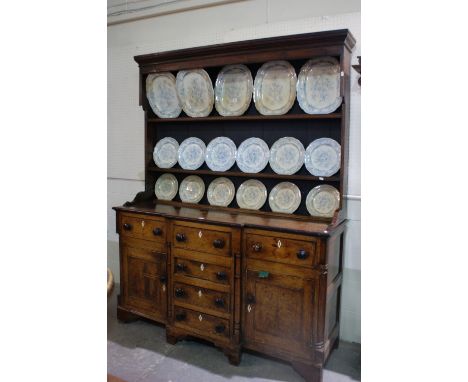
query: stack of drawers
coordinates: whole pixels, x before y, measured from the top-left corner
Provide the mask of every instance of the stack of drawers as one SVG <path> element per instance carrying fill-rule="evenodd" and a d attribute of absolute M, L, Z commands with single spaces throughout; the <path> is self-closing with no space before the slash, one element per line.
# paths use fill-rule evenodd
<path fill-rule="evenodd" d="M 170 259 L 171 275 L 169 302 L 169 322 L 167 328 L 168 341 L 173 343 L 187 335 L 208 339 L 217 345 L 223 348 L 234 364 L 238 362 L 239 344 L 239 327 L 240 313 L 235 311 L 235 295 L 240 296 L 240 229 L 216 225 L 203 224 L 180 221 L 173 221 L 171 231 L 171 255 Z"/>

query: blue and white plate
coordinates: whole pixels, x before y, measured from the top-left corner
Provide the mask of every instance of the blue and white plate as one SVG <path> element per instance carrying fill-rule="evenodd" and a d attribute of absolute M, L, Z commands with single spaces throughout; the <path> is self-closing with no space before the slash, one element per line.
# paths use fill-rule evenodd
<path fill-rule="evenodd" d="M 300 106 L 307 114 L 326 114 L 334 111 L 342 104 L 342 98 L 340 94 L 340 87 L 341 71 L 339 62 L 334 57 L 321 57 L 310 60 L 302 67 L 298 77 L 297 88 L 297 98 Z"/>
<path fill-rule="evenodd" d="M 257 173 L 261 171 L 265 168 L 268 163 L 270 156 L 270 152 L 268 146 L 262 139 L 253 137 L 246 140 L 242 142 L 238 149 L 236 161 L 238 166 L 243 172 L 248 173 Z"/>
<path fill-rule="evenodd" d="M 243 114 L 249 108 L 252 96 L 253 88 L 253 80 L 250 70 L 244 65 L 228 65 L 222 68 L 218 75 L 215 86 L 215 107 L 219 114 L 223 116 L 238 116 Z"/>
<path fill-rule="evenodd" d="M 230 138 L 224 137 L 217 137 L 211 141 L 208 145 L 206 150 L 206 154 L 205 158 L 207 166 L 213 171 L 218 171 L 223 172 L 229 170 L 234 164 L 236 160 L 237 153 L 237 149 L 235 144 Z"/>
<path fill-rule="evenodd" d="M 340 198 L 340 194 L 338 190 L 332 186 L 328 185 L 319 185 L 312 189 L 308 194 L 306 200 L 306 207 L 308 211 L 312 216 L 325 217 L 332 217 L 335 211 L 339 208 Z"/>
<path fill-rule="evenodd" d="M 182 180 L 179 190 L 179 195 L 182 201 L 188 203 L 197 203 L 203 198 L 205 191 L 205 185 L 202 179 L 198 176 L 194 175 L 190 175 Z"/>
<path fill-rule="evenodd" d="M 153 154 L 153 158 L 156 165 L 161 168 L 170 168 L 174 166 L 177 162 L 178 158 L 178 154 L 179 144 L 174 138 L 166 137 L 160 140 L 159 140 L 154 149 Z"/>
<path fill-rule="evenodd" d="M 155 194 L 157 199 L 164 200 L 172 200 L 176 196 L 178 189 L 178 182 L 175 176 L 171 174 L 165 173 L 160 176 L 157 180 L 155 186 Z"/>
<path fill-rule="evenodd" d="M 255 179 L 249 179 L 241 184 L 237 190 L 236 199 L 238 206 L 245 209 L 259 210 L 263 206 L 266 201 L 267 197 L 267 189 L 263 183 Z"/>
<path fill-rule="evenodd" d="M 330 138 L 320 138 L 310 143 L 306 150 L 305 157 L 305 165 L 308 171 L 314 176 L 327 177 L 334 175 L 340 168 L 341 162 L 341 147 L 339 143 Z"/>
<path fill-rule="evenodd" d="M 205 158 L 206 147 L 203 141 L 196 137 L 191 137 L 186 139 L 180 144 L 178 152 L 178 161 L 180 165 L 183 169 L 191 170 L 195 170 L 202 166 L 204 162 Z"/>
<path fill-rule="evenodd" d="M 182 70 L 177 73 L 176 84 L 177 93 L 183 109 L 185 113 L 191 117 L 204 117 L 209 115 L 212 111 L 214 100 L 214 93 L 211 80 L 207 72 L 202 69 L 195 69 L 191 70 Z"/>
<path fill-rule="evenodd" d="M 230 179 L 224 177 L 220 177 L 213 180 L 208 187 L 207 196 L 210 205 L 221 206 L 226 207 L 233 201 L 235 194 L 235 187 L 233 183 Z"/>
<path fill-rule="evenodd" d="M 301 168 L 304 163 L 304 158 L 305 150 L 303 145 L 298 139 L 291 137 L 283 137 L 276 141 L 272 146 L 270 150 L 270 165 L 274 172 L 278 174 L 291 175 L 297 172 Z"/>
<path fill-rule="evenodd" d="M 173 74 L 169 72 L 163 72 L 161 73 L 149 74 L 146 79 L 146 96 L 153 111 L 159 118 L 174 118 L 178 117 L 182 110 L 176 90 L 176 80 Z"/>
<path fill-rule="evenodd" d="M 298 187 L 294 184 L 290 182 L 281 182 L 274 187 L 271 191 L 269 197 L 269 204 L 272 211 L 277 212 L 287 213 L 291 214 L 295 212 L 299 206 L 301 202 L 301 193 Z"/>

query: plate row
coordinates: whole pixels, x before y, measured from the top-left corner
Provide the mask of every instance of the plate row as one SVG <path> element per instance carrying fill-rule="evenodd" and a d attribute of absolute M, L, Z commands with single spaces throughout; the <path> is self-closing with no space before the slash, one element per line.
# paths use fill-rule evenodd
<path fill-rule="evenodd" d="M 208 73 L 203 69 L 182 70 L 178 72 L 176 77 L 170 72 L 151 73 L 146 77 L 146 94 L 149 104 L 156 115 L 161 118 L 177 118 L 182 110 L 190 117 L 205 117 L 210 114 L 214 105 L 220 116 L 239 116 L 245 113 L 250 106 L 252 95 L 257 111 L 263 115 L 283 115 L 289 111 L 297 98 L 299 105 L 303 111 L 309 114 L 328 114 L 336 110 L 342 103 L 340 87 L 341 75 L 340 65 L 337 59 L 328 56 L 311 59 L 304 64 L 297 75 L 293 66 L 288 61 L 270 61 L 263 64 L 258 71 L 253 82 L 251 71 L 247 66 L 240 64 L 224 66 L 218 74 L 214 88 Z"/>
<path fill-rule="evenodd" d="M 275 173 L 282 175 L 292 175 L 299 171 L 305 163 L 306 168 L 312 175 L 320 177 L 330 177 L 339 171 L 341 164 L 341 145 L 331 138 L 320 138 L 311 142 L 306 150 L 300 141 L 293 137 L 283 137 L 276 141 L 270 149 L 263 139 L 254 137 L 244 140 L 238 148 L 229 137 L 217 137 L 210 141 L 207 147 L 201 139 L 194 137 L 187 138 L 180 145 L 173 137 L 165 137 L 156 143 L 153 153 L 154 162 L 160 168 L 172 168 L 177 162 L 184 170 L 197 170 L 205 162 L 211 171 L 224 172 L 228 170 L 236 163 L 241 171 L 247 173 L 259 173 L 269 164 Z"/>
<path fill-rule="evenodd" d="M 282 182 L 275 185 L 268 196 L 267 189 L 263 183 L 255 179 L 250 179 L 243 182 L 236 191 L 233 182 L 225 177 L 217 177 L 208 185 L 207 198 L 210 205 L 225 207 L 229 206 L 236 196 L 236 202 L 240 208 L 255 210 L 262 208 L 268 198 L 269 205 L 272 211 L 291 214 L 295 212 L 301 203 L 301 192 L 295 184 L 290 182 Z M 178 193 L 182 202 L 189 203 L 199 203 L 205 194 L 205 184 L 200 176 L 192 175 L 185 177 L 179 185 L 176 177 L 166 172 L 158 178 L 155 185 L 155 196 L 161 200 L 173 200 Z M 319 185 L 309 191 L 306 198 L 306 208 L 310 215 L 320 217 L 332 217 L 340 202 L 340 195 L 337 189 L 329 185 Z"/>

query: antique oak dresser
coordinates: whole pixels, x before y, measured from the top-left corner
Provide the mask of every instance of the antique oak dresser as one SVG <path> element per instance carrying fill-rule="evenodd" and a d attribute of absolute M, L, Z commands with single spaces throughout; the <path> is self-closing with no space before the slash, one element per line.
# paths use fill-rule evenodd
<path fill-rule="evenodd" d="M 126 323 L 141 317 L 166 325 L 167 342 L 173 344 L 188 337 L 208 340 L 223 351 L 231 364 L 239 365 L 242 349 L 248 349 L 287 361 L 308 381 L 321 381 L 323 366 L 333 348 L 338 347 L 343 258 L 343 243 L 346 221 L 346 207 L 350 81 L 350 59 L 355 40 L 347 29 L 325 32 L 284 36 L 143 55 L 134 57 L 139 66 L 140 100 L 145 116 L 145 190 L 136 195 L 134 200 L 114 209 L 117 213 L 116 228 L 120 238 L 120 266 L 121 282 L 117 313 L 120 320 Z M 342 103 L 334 112 L 326 114 L 305 114 L 296 101 L 290 111 L 282 115 L 261 115 L 252 102 L 245 114 L 238 116 L 221 116 L 214 110 L 206 117 L 192 118 L 183 113 L 178 118 L 159 118 L 153 112 L 146 97 L 145 82 L 147 74 L 201 68 L 205 69 L 214 83 L 221 68 L 230 64 L 245 64 L 254 75 L 263 63 L 273 60 L 287 60 L 298 71 L 308 59 L 330 55 L 338 60 L 340 66 Z M 285 136 L 296 137 L 306 146 L 312 140 L 323 137 L 334 138 L 341 146 L 341 167 L 335 175 L 325 178 L 313 176 L 303 168 L 294 175 L 278 175 L 269 168 L 255 174 L 244 173 L 235 165 L 227 172 L 212 172 L 205 164 L 197 170 L 186 170 L 177 165 L 171 168 L 158 168 L 153 160 L 153 148 L 162 137 L 173 137 L 179 142 L 194 135 L 207 143 L 217 136 L 228 136 L 238 145 L 248 137 L 261 137 L 270 147 L 278 139 Z M 182 203 L 178 195 L 172 201 L 158 200 L 155 195 L 155 182 L 162 173 L 172 173 L 180 183 L 185 176 L 196 174 L 207 184 L 220 175 L 229 178 L 237 187 L 248 178 L 261 180 L 269 191 L 279 182 L 287 180 L 296 184 L 303 196 L 300 206 L 294 214 L 272 212 L 267 203 L 259 210 L 246 210 L 238 207 L 235 200 L 227 207 L 216 207 L 209 204 L 206 196 L 197 204 Z M 321 184 L 330 184 L 340 191 L 340 205 L 331 218 L 312 217 L 306 210 L 305 197 L 310 189 Z"/>

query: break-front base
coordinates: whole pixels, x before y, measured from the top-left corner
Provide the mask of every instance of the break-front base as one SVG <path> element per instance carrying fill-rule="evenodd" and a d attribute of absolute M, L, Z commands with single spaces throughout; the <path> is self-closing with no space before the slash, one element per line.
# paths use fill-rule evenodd
<path fill-rule="evenodd" d="M 210 342 L 223 351 L 231 364 L 240 364 L 242 348 L 288 361 L 306 381 L 321 382 L 322 368 L 333 348 L 337 346 L 339 334 L 339 312 L 342 276 L 342 252 L 345 223 L 335 225 L 276 217 L 258 216 L 251 214 L 204 210 L 200 208 L 170 206 L 166 204 L 117 207 L 117 230 L 120 237 L 121 292 L 118 298 L 117 316 L 120 321 L 131 322 L 139 318 L 145 318 L 165 325 L 167 342 L 174 345 L 180 340 L 199 338 Z"/>

